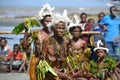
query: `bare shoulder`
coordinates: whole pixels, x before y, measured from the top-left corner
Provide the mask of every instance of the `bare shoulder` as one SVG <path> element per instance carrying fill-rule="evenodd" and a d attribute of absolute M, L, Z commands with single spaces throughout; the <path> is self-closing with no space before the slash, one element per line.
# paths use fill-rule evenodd
<path fill-rule="evenodd" d="M 43 42 L 44 43 L 49 43 L 50 41 L 51 35 L 50 35 L 44 39 Z"/>
<path fill-rule="evenodd" d="M 85 40 L 79 39 L 81 43 L 86 44 L 86 42 L 84 41 Z"/>

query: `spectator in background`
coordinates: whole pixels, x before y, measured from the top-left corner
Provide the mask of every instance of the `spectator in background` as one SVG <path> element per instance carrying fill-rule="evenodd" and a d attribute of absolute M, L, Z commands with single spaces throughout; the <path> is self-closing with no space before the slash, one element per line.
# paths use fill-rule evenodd
<path fill-rule="evenodd" d="M 104 18 L 105 14 L 105 13 L 102 12 L 98 14 L 98 21 L 96 25 L 93 29 L 93 31 L 99 31 L 101 33 L 99 34 L 94 34 L 94 45 L 96 45 L 97 41 L 100 40 L 104 43 L 104 37 L 105 33 L 103 29 L 100 27 L 98 26 L 100 25 L 98 25 L 100 21 Z"/>
<path fill-rule="evenodd" d="M 23 55 L 20 51 L 19 49 L 19 45 L 18 44 L 14 44 L 13 49 L 13 51 L 9 52 L 7 57 L 6 62 L 10 61 L 8 62 L 10 62 L 9 67 L 9 71 L 12 71 L 14 66 L 17 67 L 15 66 L 20 66 L 21 65 L 23 61 L 22 60 Z"/>
<path fill-rule="evenodd" d="M 93 35 L 89 34 L 82 34 L 81 36 L 81 40 L 82 39 L 86 42 L 88 47 L 91 48 L 92 55 L 91 55 L 90 59 L 92 60 L 96 60 L 97 59 L 96 55 L 93 50 L 93 42 L 94 44 L 93 38 L 94 40 Z M 95 23 L 94 19 L 88 19 L 87 24 L 86 22 L 85 29 L 82 31 L 92 31 L 93 28 Z"/>
<path fill-rule="evenodd" d="M 118 48 L 117 44 L 119 43 L 115 43 L 114 39 L 118 37 L 120 33 L 120 19 L 119 21 L 118 16 L 113 12 L 117 12 L 118 11 L 116 7 L 115 6 L 111 6 L 110 9 L 110 14 L 105 16 L 100 22 L 99 24 L 101 28 L 103 28 L 104 31 L 106 31 L 105 38 L 106 46 L 109 50 L 109 54 L 107 55 L 114 57 L 115 57 L 116 53 L 116 49 Z"/>
<path fill-rule="evenodd" d="M 5 58 L 10 50 L 10 48 L 7 44 L 7 40 L 5 38 L 1 38 L 0 41 L 0 61 L 4 61 Z"/>
<path fill-rule="evenodd" d="M 81 21 L 80 22 L 81 28 L 83 31 L 87 22 L 87 14 L 83 12 L 84 13 L 81 13 L 80 17 Z"/>
<path fill-rule="evenodd" d="M 29 49 L 28 47 L 26 51 L 23 55 L 23 61 L 24 61 L 21 66 L 19 70 L 20 73 L 23 69 L 25 73 L 28 69 L 27 68 L 29 67 L 29 63 L 31 56 L 31 47 L 29 47 Z"/>
<path fill-rule="evenodd" d="M 88 19 L 88 22 L 87 22 L 83 31 L 91 31 L 93 28 L 95 23 L 94 19 Z M 88 34 L 83 34 L 85 35 L 81 35 L 81 38 L 87 43 L 88 47 L 92 45 L 90 44 L 93 42 L 89 41 L 92 39 L 90 39 L 92 35 Z"/>

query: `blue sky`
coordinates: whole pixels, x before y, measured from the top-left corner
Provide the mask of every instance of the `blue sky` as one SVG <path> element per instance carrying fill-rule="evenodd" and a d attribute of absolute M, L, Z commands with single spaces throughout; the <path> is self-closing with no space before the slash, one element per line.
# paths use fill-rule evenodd
<path fill-rule="evenodd" d="M 58 7 L 107 7 L 106 4 L 107 2 L 108 4 L 109 0 L 0 0 L 0 6 L 24 6 L 37 7 L 41 6 L 46 3 L 47 3 L 47 2 L 53 6 Z"/>

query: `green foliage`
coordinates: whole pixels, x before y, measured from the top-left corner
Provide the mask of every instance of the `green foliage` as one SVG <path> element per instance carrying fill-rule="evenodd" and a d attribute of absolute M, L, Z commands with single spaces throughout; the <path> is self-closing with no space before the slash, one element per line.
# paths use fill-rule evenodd
<path fill-rule="evenodd" d="M 11 31 L 14 33 L 18 35 L 19 33 L 23 31 L 25 26 L 24 27 L 24 23 L 20 23 L 19 25 L 15 26 L 15 28 Z"/>
<path fill-rule="evenodd" d="M 33 20 L 31 20 L 31 25 L 32 27 L 35 26 L 39 27 L 41 25 L 37 22 L 39 21 Z"/>
<path fill-rule="evenodd" d="M 27 18 L 26 17 L 24 22 L 19 24 L 16 26 L 15 27 L 12 31 L 13 33 L 17 34 L 17 35 L 25 29 L 25 28 L 30 29 L 32 29 L 30 28 L 35 26 L 39 27 L 40 26 L 37 20 Z"/>
<path fill-rule="evenodd" d="M 44 60 L 40 60 L 39 64 L 37 66 L 37 77 L 38 79 L 36 80 L 44 80 L 45 79 L 45 75 L 49 72 L 54 76 L 58 76 L 49 64 Z"/>
<path fill-rule="evenodd" d="M 95 61 L 90 61 L 90 73 L 92 73 L 93 77 L 98 78 L 100 78 L 101 77 L 97 63 L 93 62 Z"/>
<path fill-rule="evenodd" d="M 115 58 L 108 56 L 106 57 L 105 57 L 104 61 L 105 65 L 104 68 L 106 68 L 110 70 L 114 69 L 116 66 L 116 62 Z"/>
<path fill-rule="evenodd" d="M 72 56 L 68 56 L 67 58 L 67 62 L 71 62 L 70 63 L 73 69 L 76 69 L 76 65 L 77 65 L 75 61 L 73 60 Z"/>
<path fill-rule="evenodd" d="M 72 36 L 71 35 L 69 32 L 65 32 L 63 36 L 63 38 L 71 39 Z"/>
<path fill-rule="evenodd" d="M 105 65 L 99 65 L 93 61 L 90 61 L 90 73 L 92 73 L 93 77 L 98 78 L 100 78 L 104 80 L 105 70 L 109 71 L 108 72 L 112 70 L 114 70 L 114 69 L 116 66 L 116 60 L 113 58 L 109 56 L 106 56 L 103 61 L 105 63 L 103 64 Z M 100 66 L 101 66 L 103 67 L 101 68 Z"/>

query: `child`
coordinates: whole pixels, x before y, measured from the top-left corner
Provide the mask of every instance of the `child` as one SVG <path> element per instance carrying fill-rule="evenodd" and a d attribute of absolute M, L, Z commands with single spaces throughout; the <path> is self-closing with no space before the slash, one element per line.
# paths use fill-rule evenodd
<path fill-rule="evenodd" d="M 17 67 L 15 66 L 20 66 L 21 65 L 23 61 L 22 60 L 23 55 L 19 50 L 19 45 L 18 44 L 14 44 L 13 51 L 9 52 L 7 57 L 6 61 L 10 61 L 9 69 L 11 72 L 14 66 Z"/>
<path fill-rule="evenodd" d="M 113 73 L 115 73 L 115 77 L 116 76 L 118 80 L 120 80 L 120 78 L 119 78 L 116 66 L 116 60 L 114 58 L 107 56 L 106 56 L 109 50 L 109 49 L 99 45 L 103 45 L 103 44 L 100 39 L 99 41 L 98 39 L 97 46 L 94 50 L 96 53 L 98 57 L 98 60 L 96 62 L 98 66 L 99 71 L 98 72 L 100 71 L 105 72 L 105 75 L 102 76 L 104 76 L 104 80 L 107 80 L 109 77 L 110 80 L 114 80 L 116 78 L 113 78 Z M 112 74 L 111 72 L 112 70 Z M 97 74 L 97 73 L 96 72 L 96 74 Z M 101 74 L 101 73 L 100 72 L 100 74 Z M 110 74 L 111 74 L 111 75 L 110 76 Z M 101 78 L 100 77 L 100 79 L 101 79 Z"/>

